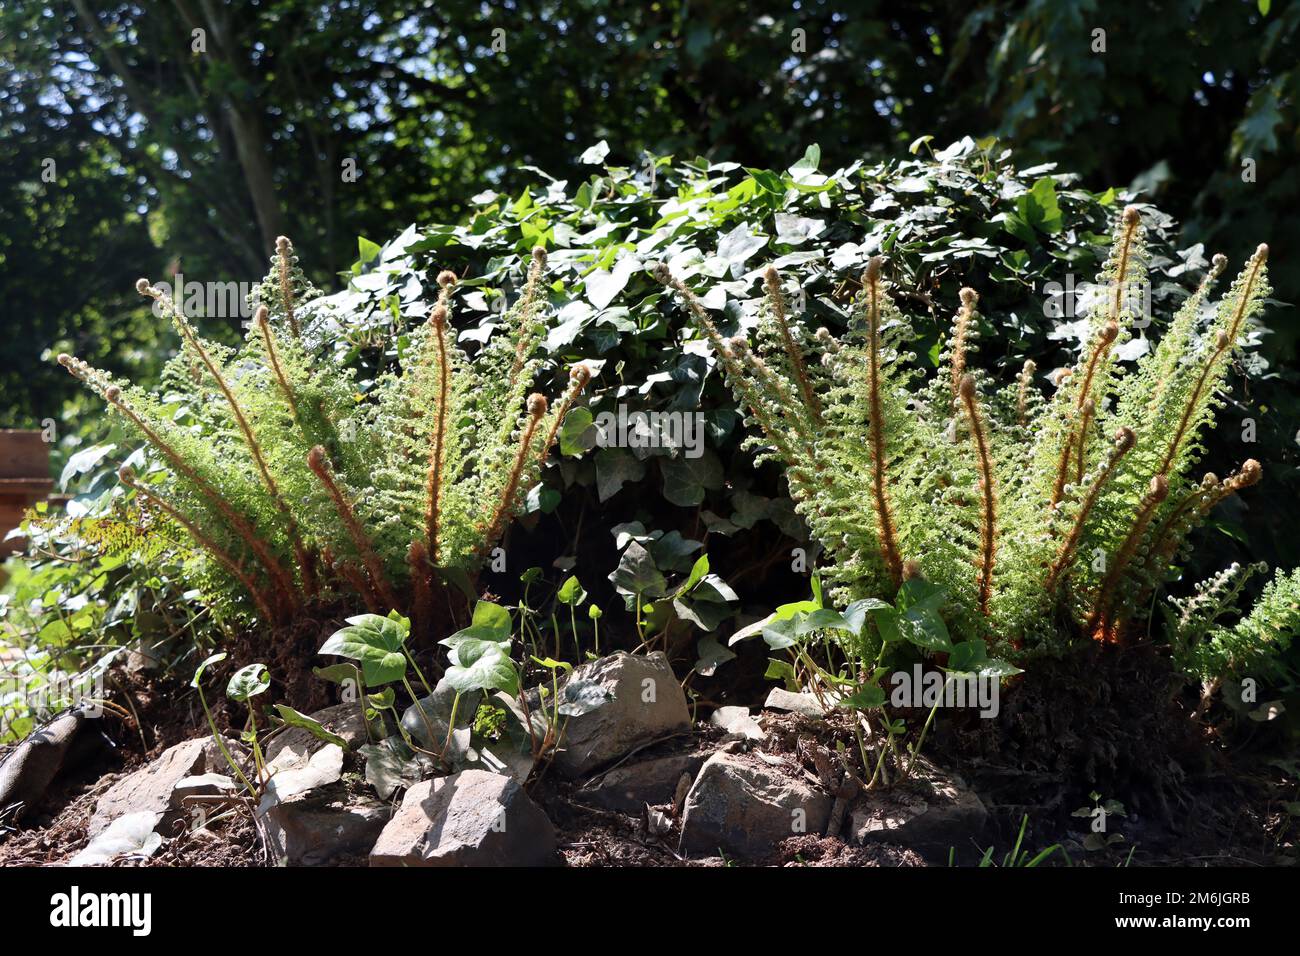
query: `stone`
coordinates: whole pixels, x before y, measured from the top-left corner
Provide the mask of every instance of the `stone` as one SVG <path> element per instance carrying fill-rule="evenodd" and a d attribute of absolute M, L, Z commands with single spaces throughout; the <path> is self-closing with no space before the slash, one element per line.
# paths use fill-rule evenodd
<path fill-rule="evenodd" d="M 208 773 L 184 778 L 178 782 L 172 792 L 170 810 L 187 810 L 197 805 L 196 798 L 233 797 L 238 796 L 243 790 L 242 785 L 229 776 L 217 773 Z"/>
<path fill-rule="evenodd" d="M 233 774 L 233 770 L 223 754 L 215 738 L 208 736 L 204 741 L 205 766 L 208 773 Z M 246 747 L 240 742 L 228 736 L 222 736 L 222 742 L 230 756 L 245 774 L 251 773 L 251 758 Z"/>
<path fill-rule="evenodd" d="M 113 820 L 80 851 L 68 860 L 65 865 L 76 867 L 105 865 L 124 857 L 140 860 L 152 856 L 162 844 L 163 838 L 156 830 L 161 814 L 150 811 L 140 811 L 121 815 Z"/>
<path fill-rule="evenodd" d="M 293 794 L 267 804 L 265 810 L 259 810 L 264 824 L 268 847 L 274 859 L 290 865 L 322 865 L 345 855 L 363 854 L 370 850 L 390 819 L 390 807 L 383 802 L 368 796 L 351 794 L 342 780 Z"/>
<path fill-rule="evenodd" d="M 592 711 L 568 719 L 564 736 L 554 764 L 560 773 L 572 779 L 582 776 L 627 754 L 639 746 L 690 730 L 690 713 L 685 695 L 663 652 L 641 656 L 621 652 L 581 665 L 572 672 L 570 680 L 590 681 L 603 685 L 614 697 Z"/>
<path fill-rule="evenodd" d="M 766 738 L 766 734 L 755 718 L 751 716 L 748 708 L 741 706 L 725 706 L 717 709 L 710 715 L 709 724 L 726 730 L 728 737 L 753 741 L 761 741 Z"/>
<path fill-rule="evenodd" d="M 679 852 L 686 854 L 713 855 L 720 851 L 745 861 L 759 861 L 772 855 L 782 840 L 805 834 L 821 835 L 828 822 L 832 805 L 832 798 L 778 767 L 765 764 L 748 755 L 717 752 L 704 763 L 685 801 Z"/>
<path fill-rule="evenodd" d="M 512 777 L 480 770 L 469 770 L 421 782 L 407 790 L 398 813 L 387 823 L 371 851 L 369 861 L 371 866 L 541 866 L 556 862 L 556 835 L 552 823 Z"/>
<path fill-rule="evenodd" d="M 691 781 L 705 760 L 703 753 L 690 753 L 655 757 L 618 766 L 590 781 L 574 794 L 579 800 L 601 808 L 623 812 L 640 813 L 646 804 L 661 805 L 672 803 L 679 783 L 684 775 Z"/>
<path fill-rule="evenodd" d="M 86 719 L 82 712 L 71 710 L 56 717 L 30 734 L 0 762 L 0 808 L 16 807 L 12 814 L 16 818 L 40 803 L 50 785 L 62 769 L 77 737 L 81 736 Z"/>
<path fill-rule="evenodd" d="M 271 775 L 264 789 L 258 810 L 261 814 L 274 803 L 319 787 L 328 786 L 342 777 L 343 751 L 338 745 L 324 743 L 321 748 L 308 755 L 301 755 L 287 749 L 280 752 L 275 759 L 266 765 Z"/>
<path fill-rule="evenodd" d="M 945 855 L 950 847 L 965 844 L 982 829 L 987 818 L 987 811 L 979 797 L 957 776 L 944 773 L 923 760 L 918 775 L 903 785 L 890 790 L 861 794 L 850 810 L 850 827 L 853 838 L 858 844 L 887 843 L 912 847 L 923 853 Z"/>
<path fill-rule="evenodd" d="M 160 819 L 173 806 L 174 792 L 178 784 L 186 778 L 206 771 L 204 739 L 195 739 L 174 745 L 145 767 L 132 773 L 116 783 L 100 797 L 87 826 L 88 835 L 94 837 L 104 830 L 116 819 L 129 813 L 156 813 Z"/>
<path fill-rule="evenodd" d="M 823 717 L 826 712 L 813 694 L 792 692 L 780 687 L 774 687 L 769 693 L 763 708 L 767 710 L 792 712 L 811 717 Z"/>

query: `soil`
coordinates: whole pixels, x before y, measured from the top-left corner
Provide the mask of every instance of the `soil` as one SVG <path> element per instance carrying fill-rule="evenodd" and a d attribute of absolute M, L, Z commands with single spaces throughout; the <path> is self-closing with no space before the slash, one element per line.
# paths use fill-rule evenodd
<path fill-rule="evenodd" d="M 985 832 L 951 851 L 956 865 L 976 865 L 990 845 L 998 865 L 1025 825 L 1022 847 L 1033 853 L 1058 843 L 1074 865 L 1287 865 L 1299 860 L 1286 806 L 1300 799 L 1296 782 L 1267 759 L 1279 743 L 1258 735 L 1244 747 L 1227 719 L 1217 726 L 1190 719 L 1197 701 L 1183 697 L 1167 661 L 1147 650 L 1094 647 L 1068 659 L 1043 662 L 1003 689 L 997 718 L 982 720 L 966 711 L 938 717 L 924 746 L 927 759 L 965 779 L 990 812 Z M 118 675 L 140 724 L 110 716 L 101 723 L 114 746 L 56 786 L 18 829 L 0 824 L 0 866 L 54 864 L 65 860 L 86 845 L 86 825 L 97 799 L 114 781 L 180 740 L 204 736 L 208 730 L 195 694 L 187 684 L 162 677 Z M 723 866 L 729 862 L 718 857 L 684 860 L 676 851 L 681 824 L 670 804 L 629 815 L 586 805 L 569 782 L 544 774 L 528 788 L 556 825 L 561 862 L 568 866 Z M 232 812 L 204 831 L 169 842 L 143 866 L 260 866 L 269 864 L 247 812 Z M 761 718 L 768 735 L 763 750 L 783 757 L 793 772 L 816 778 L 819 761 L 843 743 L 849 753 L 856 748 L 848 715 L 836 713 L 823 720 L 770 712 Z M 886 845 L 854 846 L 833 837 L 803 835 L 782 842 L 765 863 L 774 866 L 925 866 L 913 849 Z M 1119 800 L 1125 815 L 1112 815 L 1107 832 L 1123 836 L 1105 849 L 1087 849 L 1091 808 L 1103 800 Z M 706 727 L 671 748 L 696 747 L 710 751 L 721 745 L 719 729 Z M 315 663 L 305 638 L 279 646 L 277 660 Z M 331 701 L 293 695 L 296 683 L 279 689 L 303 711 Z M 225 714 L 222 701 L 216 720 L 242 723 L 243 713 Z M 365 865 L 365 857 L 340 859 L 335 865 Z M 268 661 L 274 674 L 293 670 Z M 1047 863 L 1066 862 L 1059 850 Z"/>

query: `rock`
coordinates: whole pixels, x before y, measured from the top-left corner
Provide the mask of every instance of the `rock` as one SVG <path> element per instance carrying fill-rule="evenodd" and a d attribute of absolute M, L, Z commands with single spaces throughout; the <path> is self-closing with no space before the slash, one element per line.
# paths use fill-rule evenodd
<path fill-rule="evenodd" d="M 750 714 L 748 708 L 741 706 L 725 706 L 716 709 L 709 719 L 709 724 L 724 729 L 729 737 L 758 741 L 766 739 L 766 734 L 758 723 Z"/>
<path fill-rule="evenodd" d="M 88 835 L 94 837 L 104 830 L 116 819 L 130 813 L 157 813 L 159 820 L 173 806 L 174 790 L 183 779 L 205 772 L 206 768 L 204 740 L 196 739 L 178 744 L 170 748 L 147 766 L 129 775 L 116 783 L 99 798 L 94 812 L 87 826 Z"/>
<path fill-rule="evenodd" d="M 240 793 L 242 786 L 229 776 L 217 773 L 207 773 L 184 778 L 178 782 L 172 792 L 170 808 L 174 810 L 187 808 L 187 798 L 232 797 Z"/>
<path fill-rule="evenodd" d="M 162 844 L 164 838 L 155 831 L 162 814 L 149 811 L 140 811 L 119 816 L 108 825 L 79 852 L 68 860 L 65 865 L 78 867 L 105 865 L 121 858 L 146 859 L 154 854 Z"/>
<path fill-rule="evenodd" d="M 327 786 L 339 780 L 342 775 L 343 751 L 339 746 L 332 744 L 323 744 L 316 752 L 305 756 L 288 749 L 283 750 L 266 766 L 271 775 L 264 789 L 258 812 L 263 813 L 273 804 L 315 788 Z"/>
<path fill-rule="evenodd" d="M 391 817 L 388 805 L 371 797 L 351 794 L 342 781 L 290 795 L 272 802 L 259 812 L 264 822 L 268 846 L 273 858 L 291 865 L 320 865 L 345 855 L 364 853 L 372 847 Z"/>
<path fill-rule="evenodd" d="M 772 855 L 781 840 L 804 834 L 820 835 L 828 822 L 832 804 L 831 797 L 814 789 L 805 781 L 747 755 L 717 752 L 705 762 L 686 798 L 679 852 L 706 855 L 721 851 L 747 861 L 756 861 Z"/>
<path fill-rule="evenodd" d="M 556 834 L 550 821 L 512 777 L 480 770 L 470 770 L 418 783 L 406 792 L 399 812 L 387 823 L 370 853 L 370 866 L 539 866 L 555 862 Z"/>
<path fill-rule="evenodd" d="M 233 774 L 233 770 L 223 754 L 214 737 L 208 736 L 204 741 L 205 766 L 208 773 Z M 223 736 L 222 741 L 227 751 L 242 771 L 248 774 L 251 770 L 251 761 L 249 753 L 242 743 L 228 736 Z"/>
<path fill-rule="evenodd" d="M 805 693 L 795 693 L 779 687 L 773 687 L 764 703 L 764 709 L 768 710 L 792 712 L 811 717 L 822 717 L 826 712 L 813 694 Z"/>
<path fill-rule="evenodd" d="M 963 845 L 983 828 L 987 817 L 986 809 L 977 795 L 958 777 L 946 774 L 922 760 L 918 775 L 901 787 L 886 791 L 874 791 L 860 795 L 850 812 L 850 827 L 854 839 L 858 844 L 879 843 L 901 844 L 936 855 L 946 855 L 950 846 Z"/>
<path fill-rule="evenodd" d="M 343 855 L 364 852 L 373 844 L 389 817 L 388 805 L 371 797 L 351 794 L 342 779 L 344 752 L 340 745 L 327 743 L 299 728 L 292 728 L 268 750 L 267 770 L 271 773 L 256 811 L 264 826 L 269 850 L 275 859 L 291 865 L 321 865 Z M 354 703 L 319 711 L 311 716 L 355 746 L 365 742 L 364 722 Z"/>
<path fill-rule="evenodd" d="M 368 742 L 368 737 L 363 716 L 357 702 L 346 702 L 322 709 L 308 716 L 322 724 L 326 729 L 344 739 L 351 750 Z M 309 757 L 328 744 L 301 727 L 288 727 L 277 735 L 266 748 L 266 759 L 269 764 L 275 762 L 286 750 L 296 755 Z"/>
<path fill-rule="evenodd" d="M 567 777 L 576 778 L 624 756 L 638 746 L 690 729 L 690 714 L 685 695 L 662 651 L 643 656 L 619 652 L 575 668 L 569 679 L 595 682 L 604 686 L 614 696 L 600 707 L 568 720 L 560 750 L 555 759 L 555 768 Z"/>
<path fill-rule="evenodd" d="M 80 711 L 72 710 L 60 715 L 34 731 L 0 762 L 0 809 L 18 805 L 14 816 L 18 817 L 40 802 L 49 786 L 63 767 L 75 741 L 82 734 L 86 720 Z"/>
<path fill-rule="evenodd" d="M 705 760 L 705 755 L 700 753 L 661 756 L 619 766 L 593 779 L 577 791 L 576 795 L 580 800 L 601 808 L 623 812 L 640 813 L 646 804 L 661 805 L 673 802 L 679 782 L 684 775 L 692 780 Z"/>

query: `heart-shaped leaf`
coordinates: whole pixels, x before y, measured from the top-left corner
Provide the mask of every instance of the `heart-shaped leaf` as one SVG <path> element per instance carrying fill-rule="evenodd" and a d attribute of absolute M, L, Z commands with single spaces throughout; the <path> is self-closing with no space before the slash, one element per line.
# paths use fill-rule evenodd
<path fill-rule="evenodd" d="M 349 626 L 336 631 L 321 647 L 319 653 L 344 657 L 360 662 L 365 683 L 369 686 L 376 687 L 402 679 L 406 672 L 406 658 L 401 649 L 408 633 L 397 620 L 372 614 L 349 617 Z"/>
<path fill-rule="evenodd" d="M 232 675 L 226 687 L 226 696 L 233 701 L 244 702 L 264 692 L 270 685 L 269 673 L 266 665 L 259 663 L 254 663 L 241 668 Z"/>
<path fill-rule="evenodd" d="M 450 686 L 462 694 L 484 690 L 499 690 L 512 694 L 517 693 L 519 681 L 517 669 L 500 643 L 470 639 L 459 643 L 453 651 L 454 664 L 446 670 L 445 679 Z"/>

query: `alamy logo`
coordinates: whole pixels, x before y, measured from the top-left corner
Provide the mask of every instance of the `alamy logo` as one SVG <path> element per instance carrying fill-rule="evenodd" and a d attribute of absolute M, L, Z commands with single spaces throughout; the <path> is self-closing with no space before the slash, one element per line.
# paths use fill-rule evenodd
<path fill-rule="evenodd" d="M 230 281 L 222 282 L 209 282 L 185 281 L 183 274 L 177 272 L 169 287 L 166 283 L 159 283 L 180 312 L 189 317 L 251 319 L 257 309 L 259 283 Z M 156 318 L 164 318 L 164 303 L 160 297 L 153 302 L 152 309 Z"/>
<path fill-rule="evenodd" d="M 995 718 L 999 712 L 1000 679 L 992 674 L 925 672 L 918 662 L 910 671 L 897 671 L 890 676 L 891 689 L 890 706 L 929 709 L 939 706 L 946 708 L 978 708 L 981 718 Z"/>
<path fill-rule="evenodd" d="M 51 898 L 50 925 L 57 928 L 80 928 L 131 927 L 134 937 L 149 936 L 151 931 L 151 893 L 84 893 L 74 884 L 67 893 L 56 893 Z"/>
<path fill-rule="evenodd" d="M 1112 286 L 1086 281 L 1077 281 L 1073 274 L 1066 274 L 1064 282 L 1049 281 L 1044 284 L 1043 291 L 1044 295 L 1043 314 L 1049 318 L 1074 318 L 1090 315 L 1098 307 L 1108 303 L 1114 292 Z M 1118 308 L 1132 314 L 1132 327 L 1139 329 L 1150 327 L 1152 315 L 1152 290 L 1148 280 L 1128 280 L 1122 284 L 1119 295 Z"/>
<path fill-rule="evenodd" d="M 698 459 L 703 453 L 705 418 L 703 413 L 644 411 L 629 412 L 626 405 L 618 405 L 617 412 L 605 411 L 596 416 L 594 423 L 597 433 L 596 442 L 601 447 L 681 449 L 685 458 Z"/>

